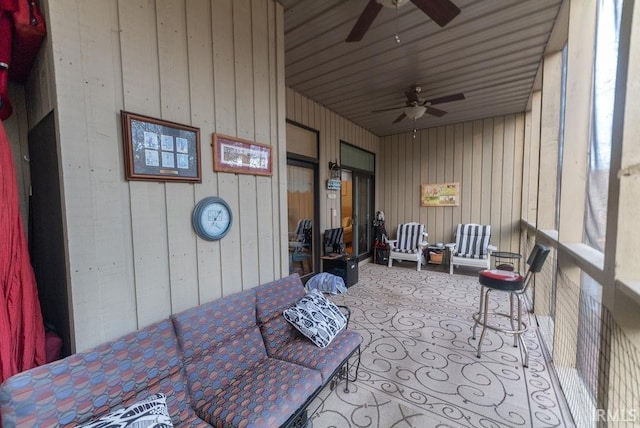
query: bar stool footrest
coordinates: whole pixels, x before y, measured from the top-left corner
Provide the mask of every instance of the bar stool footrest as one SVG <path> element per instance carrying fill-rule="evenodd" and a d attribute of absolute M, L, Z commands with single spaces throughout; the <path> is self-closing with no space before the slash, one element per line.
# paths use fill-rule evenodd
<path fill-rule="evenodd" d="M 528 328 L 528 324 L 524 321 L 520 321 L 524 328 L 514 330 L 512 329 L 508 329 L 495 325 L 496 324 L 487 323 L 486 328 L 503 333 L 516 335 L 517 334 L 522 334 L 526 332 Z M 475 324 L 484 328 L 484 324 L 481 318 L 484 315 L 479 312 L 477 312 L 472 315 Z M 500 316 L 511 320 L 512 318 L 509 314 L 500 312 L 493 311 L 489 311 L 488 314 L 490 316 Z M 517 319 L 513 321 L 517 323 Z"/>

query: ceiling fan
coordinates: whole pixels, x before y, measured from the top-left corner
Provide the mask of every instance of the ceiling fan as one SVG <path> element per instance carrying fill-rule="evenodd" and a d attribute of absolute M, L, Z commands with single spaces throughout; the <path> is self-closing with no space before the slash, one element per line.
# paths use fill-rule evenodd
<path fill-rule="evenodd" d="M 347 38 L 345 42 L 356 42 L 361 40 L 382 8 L 387 7 L 397 9 L 409 1 L 409 0 L 370 0 L 361 14 Z M 413 4 L 420 9 L 441 27 L 445 26 L 456 16 L 460 13 L 460 9 L 453 3 L 449 0 L 410 0 Z"/>
<path fill-rule="evenodd" d="M 455 101 L 464 100 L 465 98 L 464 94 L 460 93 L 445 96 L 431 99 L 420 99 L 419 95 L 421 91 L 421 87 L 415 86 L 404 93 L 407 99 L 404 106 L 395 107 L 371 111 L 374 113 L 390 111 L 400 109 L 404 109 L 404 112 L 393 121 L 394 124 L 399 122 L 406 117 L 413 119 L 417 119 L 421 117 L 426 113 L 439 117 L 443 116 L 448 112 L 432 107 L 432 105 Z"/>

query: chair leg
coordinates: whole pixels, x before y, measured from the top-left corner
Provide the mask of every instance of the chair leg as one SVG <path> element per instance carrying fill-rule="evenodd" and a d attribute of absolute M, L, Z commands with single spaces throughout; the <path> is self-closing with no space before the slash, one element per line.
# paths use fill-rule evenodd
<path fill-rule="evenodd" d="M 516 319 L 514 312 L 514 308 L 513 301 L 515 297 L 516 297 L 514 293 L 509 293 L 510 309 L 509 317 L 510 319 L 511 330 L 514 331 L 517 329 L 515 327 Z M 514 333 L 514 340 L 513 347 L 517 347 L 518 341 L 518 335 Z M 517 319 L 518 323 L 518 330 L 520 327 L 520 318 Z M 520 308 L 519 304 L 520 302 L 518 298 L 518 300 L 518 309 Z"/>
<path fill-rule="evenodd" d="M 524 353 L 524 361 L 523 366 L 528 368 L 529 356 L 528 351 L 521 333 L 517 334 L 517 338 L 520 342 L 522 349 Z M 522 296 L 518 294 L 518 330 L 522 330 Z"/>
<path fill-rule="evenodd" d="M 478 344 L 477 353 L 477 357 L 480 358 L 481 356 L 481 350 L 483 341 L 486 333 L 488 322 L 488 308 L 489 294 L 492 289 L 488 289 L 485 291 L 484 300 L 483 327 L 480 338 Z"/>
<path fill-rule="evenodd" d="M 480 290 L 480 296 L 478 314 L 478 321 L 483 315 L 483 310 L 484 294 L 484 290 L 485 286 L 481 285 Z M 476 340 L 476 329 L 478 325 L 478 322 L 474 322 L 474 324 L 472 332 L 472 340 Z"/>

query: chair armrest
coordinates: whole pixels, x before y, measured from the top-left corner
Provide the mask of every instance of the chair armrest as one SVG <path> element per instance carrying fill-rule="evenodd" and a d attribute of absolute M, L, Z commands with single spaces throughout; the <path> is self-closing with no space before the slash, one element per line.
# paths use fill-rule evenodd
<path fill-rule="evenodd" d="M 493 245 L 488 245 L 487 250 L 488 248 L 489 253 L 490 253 L 497 250 L 497 247 Z"/>
<path fill-rule="evenodd" d="M 397 239 L 393 240 L 391 240 L 387 239 L 387 244 L 389 244 L 390 249 L 392 249 L 396 248 Z"/>
<path fill-rule="evenodd" d="M 336 305 L 342 312 L 346 312 L 347 322 L 345 329 L 348 328 L 349 323 L 351 314 L 351 311 L 349 307 L 342 305 Z"/>
<path fill-rule="evenodd" d="M 421 241 L 423 242 L 418 243 L 418 246 L 421 250 L 422 249 L 428 246 L 428 242 L 426 241 Z"/>
<path fill-rule="evenodd" d="M 449 249 L 450 251 L 454 251 L 456 248 L 456 244 L 454 243 L 448 243 L 444 245 L 446 246 L 445 247 Z"/>

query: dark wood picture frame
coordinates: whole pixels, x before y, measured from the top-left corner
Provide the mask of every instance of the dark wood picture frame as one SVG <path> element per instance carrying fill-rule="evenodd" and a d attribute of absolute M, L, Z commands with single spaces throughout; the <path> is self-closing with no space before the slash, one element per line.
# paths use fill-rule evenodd
<path fill-rule="evenodd" d="M 272 147 L 268 145 L 246 140 L 240 138 L 214 133 L 212 143 L 214 155 L 213 164 L 214 171 L 267 176 L 272 176 Z"/>
<path fill-rule="evenodd" d="M 121 118 L 123 133 L 123 143 L 125 166 L 125 179 L 132 180 L 187 182 L 201 182 L 200 145 L 200 129 L 193 127 L 125 111 L 121 111 Z"/>

